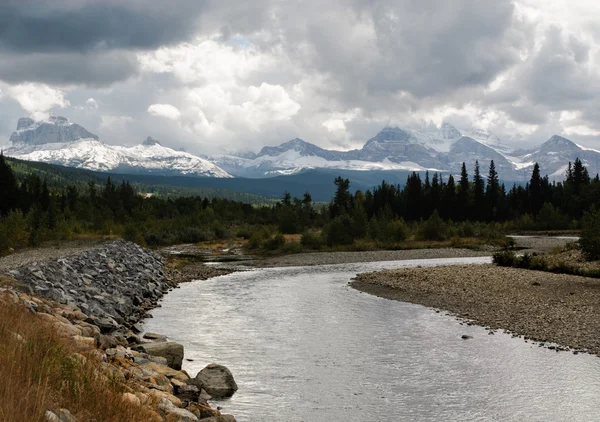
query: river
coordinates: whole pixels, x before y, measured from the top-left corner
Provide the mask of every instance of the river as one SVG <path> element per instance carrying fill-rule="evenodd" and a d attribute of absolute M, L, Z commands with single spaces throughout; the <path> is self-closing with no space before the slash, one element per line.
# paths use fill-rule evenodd
<path fill-rule="evenodd" d="M 352 289 L 346 284 L 359 272 L 408 266 L 490 262 L 490 258 L 459 258 L 262 269 L 240 272 L 208 280 L 183 284 L 165 297 L 161 307 L 151 311 L 154 317 L 145 321 L 145 330 L 166 334 L 172 340 L 184 344 L 186 357 L 184 368 L 193 376 L 210 362 L 223 364 L 232 370 L 240 390 L 230 399 L 214 403 L 241 421 L 362 421 L 600 421 L 600 358 L 582 354 L 558 353 L 498 332 L 493 336 L 481 327 L 462 324 L 453 317 L 426 307 L 378 298 Z M 460 339 L 465 334 L 474 337 L 467 340 Z"/>

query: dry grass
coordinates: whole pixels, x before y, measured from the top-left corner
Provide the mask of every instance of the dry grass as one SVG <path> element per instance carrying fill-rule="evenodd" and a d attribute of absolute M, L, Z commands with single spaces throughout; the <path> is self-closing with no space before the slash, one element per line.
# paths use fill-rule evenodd
<path fill-rule="evenodd" d="M 47 410 L 69 409 L 80 421 L 120 421 L 145 422 L 156 420 L 156 414 L 146 409 L 123 401 L 122 394 L 126 388 L 124 382 L 106 377 L 99 369 L 101 362 L 91 354 L 86 357 L 75 354 L 69 341 L 61 338 L 49 324 L 27 310 L 21 305 L 0 302 L 0 421 L 42 421 Z"/>

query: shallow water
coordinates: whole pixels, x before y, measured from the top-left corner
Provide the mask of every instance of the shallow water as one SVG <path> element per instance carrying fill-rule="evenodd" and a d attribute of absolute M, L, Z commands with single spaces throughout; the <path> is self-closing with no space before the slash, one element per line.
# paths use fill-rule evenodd
<path fill-rule="evenodd" d="M 500 333 L 491 336 L 481 327 L 462 325 L 454 318 L 426 307 L 378 298 L 352 289 L 347 284 L 356 273 L 400 266 L 435 265 L 446 263 L 486 263 L 490 258 L 457 259 L 424 260 L 263 269 L 233 274 L 205 281 L 188 283 L 168 294 L 144 325 L 147 330 L 163 333 L 185 345 L 186 356 L 194 362 L 184 362 L 184 367 L 192 376 L 210 362 L 225 364 L 234 374 L 240 390 L 231 398 L 217 403 L 227 413 L 234 414 L 238 421 L 498 421 L 600 421 L 600 358 L 552 351 Z M 463 334 L 472 335 L 473 339 L 461 340 Z"/>

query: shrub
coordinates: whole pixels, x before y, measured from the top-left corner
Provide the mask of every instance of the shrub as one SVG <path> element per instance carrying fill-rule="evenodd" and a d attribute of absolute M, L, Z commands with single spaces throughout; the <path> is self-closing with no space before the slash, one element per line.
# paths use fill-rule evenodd
<path fill-rule="evenodd" d="M 212 234 L 205 230 L 201 229 L 197 227 L 186 227 L 181 229 L 177 232 L 177 236 L 179 240 L 183 243 L 196 243 L 213 240 Z"/>
<path fill-rule="evenodd" d="M 301 245 L 308 248 L 317 250 L 321 248 L 325 243 L 321 236 L 316 233 L 312 232 L 304 232 L 302 236 L 300 241 Z"/>
<path fill-rule="evenodd" d="M 281 233 L 288 234 L 295 234 L 299 232 L 300 226 L 300 222 L 296 212 L 293 208 L 289 207 L 283 207 L 279 214 L 279 229 Z"/>
<path fill-rule="evenodd" d="M 457 233 L 459 237 L 467 238 L 470 237 L 474 237 L 476 233 L 474 225 L 470 222 L 463 222 L 458 229 Z"/>
<path fill-rule="evenodd" d="M 264 249 L 271 251 L 276 250 L 282 248 L 285 244 L 286 242 L 284 236 L 281 234 L 276 234 L 276 235 L 264 242 Z"/>
<path fill-rule="evenodd" d="M 300 253 L 304 250 L 303 249 L 301 244 L 297 242 L 288 242 L 290 243 L 286 243 L 279 249 L 283 252 L 289 254 Z"/>
<path fill-rule="evenodd" d="M 437 210 L 434 211 L 430 218 L 421 224 L 419 231 L 421 237 L 425 240 L 431 240 L 429 241 L 438 240 L 445 240 L 446 238 L 447 227 L 445 222 L 441 218 Z"/>
<path fill-rule="evenodd" d="M 501 251 L 493 254 L 492 260 L 495 265 L 506 267 L 513 267 L 517 266 L 519 259 L 513 251 Z"/>
<path fill-rule="evenodd" d="M 406 224 L 402 218 L 398 220 L 391 221 L 387 224 L 386 229 L 387 235 L 391 241 L 397 242 L 401 242 L 405 240 L 408 236 L 409 230 Z"/>
<path fill-rule="evenodd" d="M 600 212 L 594 208 L 585 214 L 582 221 L 582 228 L 579 243 L 584 257 L 589 261 L 600 260 Z"/>
<path fill-rule="evenodd" d="M 134 224 L 128 224 L 124 230 L 123 237 L 125 240 L 133 242 L 138 244 L 144 246 L 146 245 L 145 240 L 141 233 L 140 229 Z"/>
<path fill-rule="evenodd" d="M 212 229 L 216 238 L 221 240 L 229 238 L 229 233 L 227 229 L 218 221 L 215 221 L 212 225 Z M 211 239 L 205 239 L 208 240 L 213 240 Z"/>
<path fill-rule="evenodd" d="M 350 228 L 352 224 L 352 220 L 346 215 L 342 215 L 337 217 L 333 219 L 325 229 L 327 242 L 327 246 L 345 245 L 349 245 L 353 243 L 354 239 L 350 231 Z"/>

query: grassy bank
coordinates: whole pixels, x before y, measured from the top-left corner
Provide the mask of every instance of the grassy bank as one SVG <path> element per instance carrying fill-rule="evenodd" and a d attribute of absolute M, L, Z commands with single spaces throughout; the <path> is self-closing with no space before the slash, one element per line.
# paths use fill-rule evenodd
<path fill-rule="evenodd" d="M 0 420 L 9 421 L 44 421 L 46 411 L 53 411 L 58 414 L 61 408 L 67 409 L 81 421 L 121 421 L 144 422 L 157 420 L 156 414 L 142 407 L 123 400 L 123 394 L 126 390 L 126 383 L 123 379 L 109 377 L 100 370 L 102 366 L 98 356 L 92 351 L 78 351 L 72 341 L 60 336 L 56 330 L 39 315 L 31 312 L 20 304 L 11 303 L 11 292 L 0 304 Z"/>

